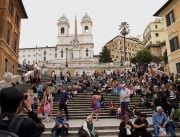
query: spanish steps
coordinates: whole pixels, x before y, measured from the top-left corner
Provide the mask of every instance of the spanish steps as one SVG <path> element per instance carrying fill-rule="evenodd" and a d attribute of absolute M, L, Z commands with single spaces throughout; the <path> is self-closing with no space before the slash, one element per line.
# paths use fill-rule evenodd
<path fill-rule="evenodd" d="M 79 93 L 70 99 L 68 103 L 69 121 L 70 128 L 69 129 L 69 137 L 78 137 L 78 130 L 79 130 L 81 126 L 83 121 L 85 120 L 88 115 L 92 114 L 91 102 L 92 90 L 93 85 L 97 83 L 95 82 L 91 82 L 91 87 L 88 88 L 86 92 L 82 93 Z M 103 93 L 106 105 L 106 107 L 101 110 L 99 118 L 99 122 L 94 120 L 94 124 L 95 130 L 97 130 L 99 137 L 118 137 L 119 128 L 120 120 L 115 117 L 117 116 L 110 116 L 108 106 L 111 100 L 113 100 L 118 107 L 119 103 L 119 96 L 114 96 Z M 148 117 L 147 119 L 150 125 L 148 129 L 153 134 L 152 119 L 153 110 L 143 107 L 137 107 L 137 110 L 141 112 L 142 113 L 146 113 Z M 43 137 L 50 137 L 51 135 L 51 129 L 54 125 L 54 123 L 45 123 L 46 127 L 45 131 L 42 136 Z M 140 96 L 137 95 L 130 99 L 132 100 L 131 101 L 128 108 L 132 109 L 133 108 L 135 104 L 140 103 Z M 56 116 L 56 114 L 58 110 L 58 101 L 54 103 L 53 110 L 53 116 Z M 180 129 L 176 129 L 177 135 L 177 137 L 180 137 Z M 134 118 L 131 120 L 133 121 L 136 119 Z M 166 136 L 169 137 L 169 135 Z M 45 83 L 45 78 L 44 81 Z"/>

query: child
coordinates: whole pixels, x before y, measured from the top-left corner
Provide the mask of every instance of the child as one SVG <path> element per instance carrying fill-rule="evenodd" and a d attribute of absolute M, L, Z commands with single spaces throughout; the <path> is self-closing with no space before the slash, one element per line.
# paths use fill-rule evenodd
<path fill-rule="evenodd" d="M 38 117 L 42 119 L 43 117 L 43 109 L 44 103 L 45 102 L 41 101 L 38 106 L 37 111 L 37 113 Z"/>
<path fill-rule="evenodd" d="M 47 100 L 44 106 L 44 112 L 45 118 L 45 122 L 50 122 L 49 116 L 51 111 L 51 102 L 50 104 L 51 100 Z"/>

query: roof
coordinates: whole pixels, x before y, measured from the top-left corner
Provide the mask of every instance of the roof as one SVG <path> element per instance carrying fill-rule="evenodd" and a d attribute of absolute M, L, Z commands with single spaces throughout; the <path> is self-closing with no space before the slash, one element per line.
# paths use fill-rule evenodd
<path fill-rule="evenodd" d="M 124 39 L 128 40 L 126 39 L 130 40 L 135 41 L 138 43 L 143 45 L 142 41 L 137 40 L 139 39 L 133 38 L 127 38 L 127 37 Z M 108 44 L 112 42 L 117 38 L 119 37 L 124 38 L 123 36 L 119 35 L 118 35 L 112 39 L 105 44 Z"/>
<path fill-rule="evenodd" d="M 22 1 L 23 0 L 18 0 L 23 12 L 24 16 L 23 18 L 28 18 L 26 11 L 24 7 L 24 5 Z"/>
<path fill-rule="evenodd" d="M 175 0 L 168 0 L 156 13 L 152 16 L 159 16 L 160 12 L 164 10 L 170 3 L 174 1 Z"/>
<path fill-rule="evenodd" d="M 55 47 L 51 47 L 48 46 L 44 47 L 39 47 L 35 48 L 37 47 L 31 48 L 20 48 L 20 50 L 28 50 L 35 49 L 33 50 L 38 49 L 42 49 L 53 48 L 57 48 Z"/>

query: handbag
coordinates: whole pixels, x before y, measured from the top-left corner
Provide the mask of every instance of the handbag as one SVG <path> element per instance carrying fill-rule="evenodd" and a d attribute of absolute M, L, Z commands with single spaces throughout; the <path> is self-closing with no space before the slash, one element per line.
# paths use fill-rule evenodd
<path fill-rule="evenodd" d="M 164 128 L 159 128 L 159 136 L 163 136 L 167 135 L 166 129 Z"/>

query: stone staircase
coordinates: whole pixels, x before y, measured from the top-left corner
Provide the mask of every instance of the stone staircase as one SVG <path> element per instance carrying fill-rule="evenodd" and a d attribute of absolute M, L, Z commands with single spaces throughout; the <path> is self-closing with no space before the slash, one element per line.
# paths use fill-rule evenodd
<path fill-rule="evenodd" d="M 88 90 L 84 93 L 79 93 L 72 98 L 70 100 L 68 104 L 69 118 L 69 125 L 70 125 L 68 137 L 78 137 L 78 131 L 86 117 L 92 113 L 91 103 L 92 89 L 92 87 L 98 82 L 91 82 L 91 87 L 87 89 Z M 102 108 L 99 118 L 99 121 L 94 121 L 95 130 L 98 132 L 99 137 L 118 137 L 120 120 L 115 117 L 117 116 L 110 116 L 108 106 L 110 101 L 113 100 L 117 106 L 118 108 L 119 104 L 119 98 L 118 96 L 106 95 L 104 92 L 104 97 L 106 105 L 106 108 Z M 139 107 L 136 109 L 142 113 L 146 113 L 148 117 L 149 118 L 147 118 L 151 126 L 147 129 L 153 134 L 152 119 L 153 110 L 143 107 Z M 46 127 L 45 132 L 43 133 L 41 137 L 51 137 L 51 130 L 54 125 L 54 121 L 53 123 L 45 123 Z M 129 108 L 132 109 L 134 105 L 141 102 L 140 100 L 140 96 L 134 96 L 131 100 L 130 105 L 129 103 Z M 53 116 L 55 117 L 58 110 L 58 101 L 54 102 L 53 111 Z M 41 80 L 43 84 L 44 83 L 47 82 L 49 78 L 44 76 L 43 76 Z M 180 129 L 176 129 L 176 133 L 177 137 L 180 137 Z M 75 78 L 71 83 L 76 82 Z M 166 137 L 170 137 L 168 134 L 167 136 L 163 136 Z M 132 119 L 132 123 L 133 121 L 136 119 Z"/>
<path fill-rule="evenodd" d="M 83 122 L 89 114 L 93 113 L 90 105 L 91 103 L 90 97 L 91 98 L 92 93 L 79 93 L 69 101 L 68 106 L 70 120 L 69 121 L 70 126 L 69 131 L 69 136 L 67 137 L 78 137 L 78 131 Z M 118 137 L 120 120 L 118 119 L 114 116 L 112 116 L 109 114 L 108 105 L 111 100 L 116 101 L 114 102 L 118 105 L 119 104 L 119 100 L 118 96 L 116 96 L 104 95 L 104 97 L 106 104 L 107 107 L 102 109 L 101 113 L 100 114 L 99 121 L 94 121 L 95 130 L 98 132 L 99 136 L 100 137 Z M 146 113 L 148 117 L 147 119 L 148 119 L 150 126 L 148 129 L 151 133 L 153 133 L 152 120 L 152 116 L 153 110 L 142 107 L 138 107 L 137 109 L 142 113 Z M 51 128 L 53 127 L 54 123 L 50 123 L 53 125 L 48 125 L 46 128 L 45 132 L 43 133 L 42 137 L 50 137 L 51 135 Z M 139 96 L 134 96 L 131 100 L 130 107 L 131 109 L 134 105 L 134 103 L 140 102 L 140 98 Z M 58 111 L 58 102 L 54 103 L 53 114 L 55 116 L 57 111 Z M 180 137 L 180 129 L 176 129 L 177 137 Z M 134 120 L 136 119 L 132 119 L 133 124 L 134 122 Z M 166 137 L 170 137 L 168 134 L 167 136 L 163 136 Z"/>
<path fill-rule="evenodd" d="M 100 127 L 95 127 L 95 129 L 98 133 L 99 137 L 118 137 L 119 129 L 119 127 L 117 126 L 98 126 Z M 69 129 L 69 133 L 68 137 L 78 137 L 78 131 L 80 127 L 70 127 Z M 41 137 L 51 137 L 50 128 L 46 128 L 46 130 Z M 176 129 L 176 137 L 180 137 L 180 129 Z M 152 133 L 153 135 L 153 129 L 152 124 L 148 129 L 148 131 Z M 170 137 L 169 133 L 168 135 L 162 137 Z"/>
<path fill-rule="evenodd" d="M 78 137 L 78 133 L 77 133 L 81 125 L 81 124 L 86 118 L 86 117 L 92 113 L 91 104 L 91 98 L 92 94 L 91 92 L 87 92 L 85 93 L 80 93 L 71 98 L 68 104 L 68 107 L 70 122 L 76 120 L 82 120 L 82 122 L 77 123 L 76 126 L 72 126 L 72 128 L 70 123 L 69 136 L 72 137 Z M 112 121 L 112 124 L 108 125 L 100 125 L 100 127 L 97 123 L 98 126 L 95 125 L 95 129 L 96 129 L 100 137 L 117 137 L 118 135 L 119 130 L 118 128 L 120 121 L 115 117 L 117 116 L 111 116 L 109 113 L 109 111 L 108 106 L 110 101 L 113 100 L 117 106 L 118 108 L 119 102 L 119 98 L 118 96 L 104 95 L 104 97 L 106 104 L 106 108 L 102 108 L 99 119 L 100 121 L 100 123 L 104 123 L 105 121 L 111 123 Z M 142 107 L 138 107 L 138 110 L 142 112 L 142 113 L 146 113 L 150 118 L 152 116 L 153 110 Z M 134 105 L 134 103 L 140 102 L 140 97 L 138 96 L 134 96 L 131 100 L 131 102 L 129 106 L 131 109 Z M 42 137 L 50 137 L 51 132 L 50 131 L 52 127 L 47 127 L 45 132 L 43 133 Z M 58 101 L 54 103 L 53 112 L 53 116 L 56 116 L 56 114 L 58 110 Z"/>
<path fill-rule="evenodd" d="M 76 95 L 74 96 L 76 97 L 71 98 L 68 104 L 68 108 L 69 114 L 70 119 L 80 119 L 85 118 L 92 113 L 91 102 L 91 98 L 92 94 L 91 92 L 89 93 L 80 93 Z M 115 118 L 115 116 L 111 116 L 109 113 L 109 109 L 108 109 L 110 101 L 113 100 L 118 108 L 119 104 L 119 96 L 104 95 L 105 102 L 106 104 L 106 108 L 102 108 L 100 115 L 100 118 Z M 152 109 L 148 109 L 144 107 L 138 107 L 137 109 L 143 113 L 145 113 L 149 116 L 151 116 L 153 112 L 153 110 Z M 131 108 L 133 107 L 135 103 L 140 103 L 140 98 L 139 96 L 135 96 L 131 99 L 131 103 L 129 105 L 130 109 Z M 53 115 L 57 115 L 56 114 L 58 110 L 58 101 L 54 103 L 53 111 Z"/>

